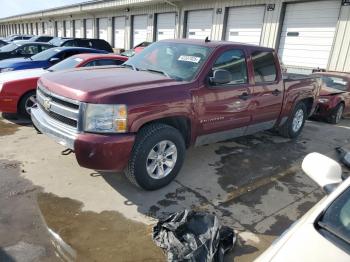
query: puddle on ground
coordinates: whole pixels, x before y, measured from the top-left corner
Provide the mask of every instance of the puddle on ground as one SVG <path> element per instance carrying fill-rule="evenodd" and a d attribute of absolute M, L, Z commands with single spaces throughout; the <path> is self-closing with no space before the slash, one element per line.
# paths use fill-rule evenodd
<path fill-rule="evenodd" d="M 1 119 L 0 117 L 0 136 L 4 136 L 13 134 L 18 130 L 18 126 L 14 124 L 7 123 L 2 120 Z"/>
<path fill-rule="evenodd" d="M 67 198 L 63 198 L 47 193 L 40 193 L 38 196 L 38 203 L 43 216 L 49 228 L 59 235 L 63 240 L 67 244 L 75 250 L 77 254 L 77 261 L 164 261 L 165 257 L 160 249 L 152 242 L 152 231 L 151 227 L 125 218 L 122 214 L 114 211 L 105 211 L 98 213 L 87 211 L 82 211 L 83 204 L 81 202 Z"/>

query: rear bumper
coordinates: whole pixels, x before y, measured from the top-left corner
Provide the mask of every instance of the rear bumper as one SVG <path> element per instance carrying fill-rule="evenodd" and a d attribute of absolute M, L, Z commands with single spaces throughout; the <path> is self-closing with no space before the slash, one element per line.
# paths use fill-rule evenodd
<path fill-rule="evenodd" d="M 126 166 L 130 157 L 135 138 L 135 134 L 121 134 L 109 135 L 85 133 L 80 133 L 75 130 L 48 117 L 45 112 L 37 106 L 31 110 L 32 122 L 39 131 L 47 135 L 60 144 L 75 151 L 76 158 L 80 166 L 91 169 L 102 171 L 122 171 Z"/>

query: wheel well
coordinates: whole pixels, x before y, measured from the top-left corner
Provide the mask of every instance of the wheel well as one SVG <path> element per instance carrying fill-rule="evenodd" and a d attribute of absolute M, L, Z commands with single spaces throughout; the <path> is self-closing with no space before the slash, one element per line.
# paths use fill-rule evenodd
<path fill-rule="evenodd" d="M 18 99 L 17 106 L 17 112 L 19 110 L 20 106 L 21 103 L 24 97 L 25 96 L 30 93 L 33 92 L 35 93 L 36 91 L 36 89 L 32 89 L 34 90 L 30 90 L 22 94 L 20 98 Z"/>
<path fill-rule="evenodd" d="M 313 98 L 304 98 L 306 99 L 302 99 L 301 102 L 303 102 L 306 106 L 307 110 L 307 114 L 310 115 L 312 108 L 314 100 Z"/>
<path fill-rule="evenodd" d="M 191 137 L 191 127 L 190 120 L 186 117 L 180 116 L 177 116 L 173 117 L 169 117 L 158 119 L 152 121 L 147 123 L 140 127 L 140 129 L 147 125 L 156 123 L 160 123 L 168 125 L 173 127 L 180 131 L 184 139 L 187 148 L 188 146 L 189 148 Z"/>

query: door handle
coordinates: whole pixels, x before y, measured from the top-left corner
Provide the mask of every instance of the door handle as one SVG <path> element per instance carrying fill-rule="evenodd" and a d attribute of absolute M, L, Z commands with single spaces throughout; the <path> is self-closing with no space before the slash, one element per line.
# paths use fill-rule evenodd
<path fill-rule="evenodd" d="M 280 90 L 276 89 L 273 91 L 272 90 L 272 94 L 276 96 L 277 96 L 282 92 Z"/>
<path fill-rule="evenodd" d="M 239 97 L 239 99 L 246 100 L 250 98 L 250 95 L 246 92 L 243 93 L 237 97 Z"/>

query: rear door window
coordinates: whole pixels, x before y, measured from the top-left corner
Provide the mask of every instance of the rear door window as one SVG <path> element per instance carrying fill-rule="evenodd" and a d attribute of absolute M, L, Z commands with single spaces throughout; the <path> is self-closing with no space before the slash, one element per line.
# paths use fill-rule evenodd
<path fill-rule="evenodd" d="M 28 45 L 24 46 L 21 48 L 22 52 L 22 54 L 29 55 L 33 55 L 39 53 L 39 47 L 40 46 L 36 45 L 32 44 L 34 45 Z"/>
<path fill-rule="evenodd" d="M 226 51 L 219 56 L 214 65 L 212 71 L 220 69 L 225 70 L 230 72 L 232 77 L 232 81 L 230 83 L 224 84 L 225 86 L 229 85 L 233 85 L 244 84 L 248 82 L 247 73 L 247 66 L 244 52 L 241 50 L 234 49 L 232 50 Z"/>
<path fill-rule="evenodd" d="M 277 80 L 277 70 L 276 68 L 274 56 L 272 52 L 258 51 L 256 51 L 252 53 L 252 59 L 254 70 L 254 78 L 256 83 L 269 83 L 273 82 Z"/>

